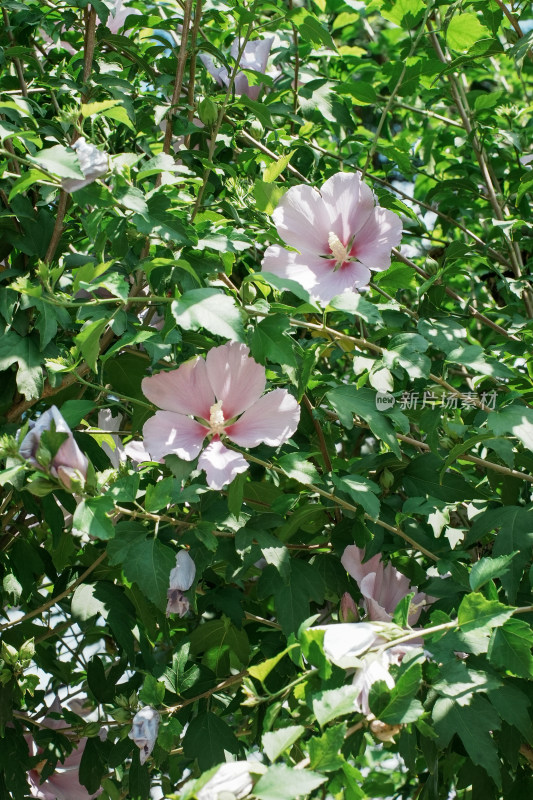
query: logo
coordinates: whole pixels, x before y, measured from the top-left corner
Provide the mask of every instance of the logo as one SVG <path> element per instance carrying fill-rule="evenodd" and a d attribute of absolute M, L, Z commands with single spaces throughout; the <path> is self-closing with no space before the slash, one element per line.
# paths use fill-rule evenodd
<path fill-rule="evenodd" d="M 376 408 L 381 411 L 383 411 L 393 407 L 395 403 L 395 398 L 392 394 L 388 393 L 384 393 L 378 392 L 376 395 Z"/>

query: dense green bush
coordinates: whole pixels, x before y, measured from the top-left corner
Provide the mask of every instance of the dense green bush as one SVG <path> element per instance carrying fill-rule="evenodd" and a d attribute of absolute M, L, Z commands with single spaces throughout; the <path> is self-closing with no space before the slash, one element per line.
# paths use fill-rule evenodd
<path fill-rule="evenodd" d="M 408 800 L 525 798 L 533 791 L 532 402 L 532 40 L 526 2 L 507 6 L 500 0 L 425 3 L 421 0 L 128 0 L 0 0 L 0 321 L 1 507 L 0 797 L 72 800 L 163 797 L 204 800 L 404 798 Z"/>

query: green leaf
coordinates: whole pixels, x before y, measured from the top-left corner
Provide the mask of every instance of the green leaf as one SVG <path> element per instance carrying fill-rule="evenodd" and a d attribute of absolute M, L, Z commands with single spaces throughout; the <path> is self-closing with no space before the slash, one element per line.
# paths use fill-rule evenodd
<path fill-rule="evenodd" d="M 487 420 L 487 427 L 497 436 L 501 436 L 509 433 L 517 437 L 528 451 L 533 450 L 533 410 L 525 405 L 510 405 L 500 410 L 490 413 Z"/>
<path fill-rule="evenodd" d="M 100 351 L 100 338 L 108 323 L 108 319 L 100 319 L 86 324 L 79 333 L 73 338 L 80 350 L 83 357 L 93 372 L 97 372 L 98 367 L 97 362 Z"/>
<path fill-rule="evenodd" d="M 309 293 L 304 289 L 302 285 L 296 281 L 285 278 L 281 278 L 269 272 L 254 273 L 249 279 L 257 283 L 265 283 L 271 286 L 281 292 L 286 291 L 290 291 L 297 297 L 317 309 L 319 308 L 310 297 Z"/>
<path fill-rule="evenodd" d="M 269 361 L 294 368 L 298 365 L 293 350 L 293 342 L 288 333 L 291 327 L 287 318 L 280 315 L 274 315 L 266 318 L 257 325 L 252 336 L 251 343 L 252 354 L 259 363 L 265 364 Z"/>
<path fill-rule="evenodd" d="M 197 759 L 200 770 L 204 771 L 226 760 L 225 751 L 236 754 L 240 752 L 240 744 L 228 724 L 214 713 L 208 711 L 200 714 L 192 719 L 183 740 L 183 751 L 188 758 Z"/>
<path fill-rule="evenodd" d="M 244 333 L 241 316 L 233 298 L 215 289 L 205 289 L 196 289 L 186 292 L 178 301 L 174 301 L 171 305 L 171 311 L 177 324 L 187 330 L 199 330 L 203 328 L 214 334 L 231 340 L 244 341 Z"/>
<path fill-rule="evenodd" d="M 290 748 L 300 737 L 305 731 L 305 727 L 301 725 L 294 725 L 280 728 L 273 732 L 266 732 L 262 738 L 262 747 L 271 762 L 275 761 L 279 756 Z"/>
<path fill-rule="evenodd" d="M 191 654 L 195 656 L 202 653 L 210 653 L 210 660 L 215 671 L 224 657 L 230 657 L 234 654 L 242 667 L 248 663 L 250 647 L 247 634 L 244 629 L 238 629 L 226 616 L 220 619 L 210 620 L 197 628 L 190 634 Z"/>
<path fill-rule="evenodd" d="M 411 379 L 416 378 L 427 378 L 431 370 L 431 362 L 429 358 L 422 354 L 429 348 L 429 344 L 421 335 L 414 333 L 396 335 L 390 342 L 387 349 L 383 355 L 383 361 L 386 366 L 392 368 L 398 365 L 402 367 L 407 373 Z"/>
<path fill-rule="evenodd" d="M 381 8 L 381 12 L 382 16 L 395 24 L 407 29 L 411 29 L 420 20 L 423 15 L 426 5 L 423 0 L 387 0 Z"/>
<path fill-rule="evenodd" d="M 403 480 L 405 490 L 410 497 L 428 496 L 449 503 L 457 502 L 458 497 L 463 501 L 472 500 L 477 496 L 471 486 L 461 476 L 454 472 L 444 473 L 441 484 L 438 477 L 441 470 L 442 460 L 437 456 L 428 452 L 413 459 L 405 471 Z"/>
<path fill-rule="evenodd" d="M 112 539 L 115 533 L 115 529 L 111 520 L 107 514 L 113 510 L 114 504 L 112 498 L 103 496 L 93 498 L 89 498 L 81 501 L 78 505 L 74 513 L 73 522 L 73 531 L 79 535 L 88 535 L 98 539 L 105 540 Z"/>
<path fill-rule="evenodd" d="M 529 31 L 526 35 L 519 39 L 514 46 L 507 50 L 507 55 L 512 55 L 519 70 L 522 69 L 524 60 L 527 56 L 533 46 L 533 31 Z"/>
<path fill-rule="evenodd" d="M 141 190 L 135 187 L 127 186 L 115 191 L 115 195 L 118 201 L 127 209 L 138 213 L 142 215 L 148 213 L 148 207 L 145 196 Z"/>
<path fill-rule="evenodd" d="M 507 571 L 501 575 L 500 579 L 510 601 L 514 603 L 525 565 L 530 559 L 530 553 L 533 542 L 533 512 L 519 506 L 508 506 L 500 508 L 491 509 L 476 517 L 463 545 L 468 546 L 481 539 L 491 531 L 498 528 L 500 529 L 494 541 L 492 553 L 495 557 L 515 553 Z"/>
<path fill-rule="evenodd" d="M 9 331 L 0 337 L 0 371 L 7 370 L 12 364 L 17 363 L 18 367 L 16 381 L 18 390 L 29 400 L 40 396 L 43 388 L 44 380 L 41 363 L 42 358 L 32 337 L 22 337 L 13 331 Z"/>
<path fill-rule="evenodd" d="M 308 746 L 310 761 L 309 768 L 324 771 L 322 772 L 334 771 L 342 767 L 344 763 L 344 759 L 341 753 L 344 743 L 347 727 L 345 722 L 329 727 L 321 736 L 315 736 L 308 741 Z"/>
<path fill-rule="evenodd" d="M 321 481 L 320 477 L 315 467 L 308 459 L 308 454 L 300 452 L 287 454 L 278 459 L 278 465 L 281 467 L 288 477 L 293 479 L 304 485 L 314 484 L 315 485 Z"/>
<path fill-rule="evenodd" d="M 360 295 L 353 292 L 345 292 L 330 299 L 329 305 L 336 309 L 353 316 L 361 317 L 368 325 L 378 325 L 382 323 L 382 318 L 380 313 L 375 304 L 371 303 Z"/>
<path fill-rule="evenodd" d="M 287 190 L 285 186 L 280 186 L 273 183 L 268 183 L 260 179 L 256 178 L 254 185 L 253 195 L 257 205 L 258 210 L 267 214 L 270 216 L 277 206 L 279 202 Z"/>
<path fill-rule="evenodd" d="M 95 596 L 98 592 L 99 584 L 89 584 L 83 583 L 76 588 L 72 597 L 71 606 L 71 613 L 75 618 L 84 622 L 97 615 L 101 615 L 105 619 L 108 613 L 104 601 Z"/>
<path fill-rule="evenodd" d="M 383 722 L 391 725 L 404 724 L 415 721 L 425 712 L 421 703 L 415 697 L 421 687 L 422 679 L 422 668 L 420 663 L 413 663 L 396 679 L 396 685 L 390 692 L 388 704 L 379 713 L 379 719 Z"/>
<path fill-rule="evenodd" d="M 335 44 L 330 34 L 320 23 L 316 17 L 304 8 L 297 8 L 288 12 L 287 17 L 296 27 L 304 40 L 318 46 L 322 45 L 332 50 L 336 50 Z"/>
<path fill-rule="evenodd" d="M 533 657 L 531 651 L 533 644 L 533 632 L 528 624 L 522 620 L 516 619 L 509 619 L 503 626 L 492 633 L 488 651 L 488 657 L 492 664 L 519 677 L 529 679 L 533 678 Z"/>
<path fill-rule="evenodd" d="M 165 693 L 165 683 L 157 680 L 152 674 L 147 674 L 142 687 L 139 693 L 139 700 L 145 705 L 156 707 L 160 706 L 163 701 Z"/>
<path fill-rule="evenodd" d="M 494 690 L 490 691 L 488 696 L 501 718 L 518 729 L 526 739 L 529 742 L 533 741 L 533 726 L 529 711 L 531 703 L 527 695 L 516 686 L 508 682 Z"/>
<path fill-rule="evenodd" d="M 98 115 L 107 110 L 116 106 L 120 104 L 120 100 L 112 99 L 99 102 L 95 102 L 88 104 L 82 104 L 81 109 L 81 113 L 83 117 L 87 118 L 94 115 Z"/>
<path fill-rule="evenodd" d="M 385 411 L 378 410 L 376 406 L 376 392 L 366 388 L 358 390 L 355 386 L 342 386 L 328 392 L 326 396 L 339 417 L 340 422 L 350 431 L 353 426 L 353 415 L 359 416 L 366 421 L 375 436 L 386 443 L 396 456 L 400 459 L 402 454 L 389 417 L 396 421 L 402 432 L 408 432 L 408 422 L 404 414 L 394 407 Z"/>
<path fill-rule="evenodd" d="M 87 739 L 81 758 L 79 766 L 79 781 L 87 790 L 91 795 L 99 791 L 102 778 L 107 771 L 105 749 L 103 743 L 96 737 Z"/>
<path fill-rule="evenodd" d="M 9 203 L 19 194 L 25 191 L 37 183 L 49 180 L 48 175 L 37 169 L 30 169 L 30 170 L 22 174 L 21 177 L 14 181 L 9 194 L 8 199 Z"/>
<path fill-rule="evenodd" d="M 501 681 L 492 674 L 484 671 L 471 669 L 465 663 L 457 661 L 448 661 L 440 667 L 438 678 L 433 685 L 435 691 L 446 697 L 450 697 L 461 706 L 469 705 L 472 697 L 475 693 L 495 690 L 501 686 Z"/>
<path fill-rule="evenodd" d="M 459 607 L 458 614 L 458 624 L 466 633 L 477 629 L 481 632 L 486 632 L 493 628 L 501 626 L 512 616 L 513 610 L 497 601 L 487 600 L 479 591 L 465 596 Z"/>
<path fill-rule="evenodd" d="M 447 28 L 446 35 L 447 45 L 454 50 L 463 51 L 468 49 L 480 40 L 492 38 L 490 32 L 479 20 L 476 14 L 460 12 L 462 13 L 455 13 Z"/>
<path fill-rule="evenodd" d="M 147 537 L 144 529 L 131 523 L 119 523 L 116 528 L 115 538 L 108 545 L 108 556 L 110 565 L 121 565 L 128 580 L 135 581 L 145 596 L 153 603 L 163 611 L 166 607 L 167 599 L 166 595 L 169 584 L 170 571 L 175 567 L 175 552 L 157 539 Z"/>
<path fill-rule="evenodd" d="M 295 151 L 291 151 L 266 167 L 263 174 L 263 181 L 266 183 L 271 183 L 277 179 L 287 167 Z"/>
<path fill-rule="evenodd" d="M 490 581 L 503 575 L 509 571 L 511 562 L 518 553 L 515 550 L 513 553 L 492 558 L 484 557 L 473 565 L 469 577 L 470 586 L 472 591 L 476 591 Z"/>
<path fill-rule="evenodd" d="M 460 706 L 452 700 L 444 697 L 438 699 L 433 709 L 432 714 L 434 725 L 442 746 L 446 746 L 456 734 L 460 737 L 468 754 L 474 763 L 484 768 L 497 784 L 500 785 L 500 774 L 498 753 L 491 732 L 500 728 L 500 718 L 491 705 L 485 700 L 478 696 L 474 696 L 469 706 Z"/>
<path fill-rule="evenodd" d="M 269 767 L 266 772 L 259 780 L 253 790 L 254 796 L 262 800 L 295 800 L 299 797 L 306 796 L 315 789 L 326 781 L 326 777 L 305 769 L 296 770 L 284 764 L 277 764 Z"/>
<path fill-rule="evenodd" d="M 292 645 L 292 646 L 277 654 L 277 655 L 262 662 L 249 667 L 248 671 L 251 676 L 263 682 L 286 654 L 297 645 Z"/>
<path fill-rule="evenodd" d="M 379 486 L 371 480 L 358 475 L 349 475 L 340 477 L 333 474 L 332 478 L 335 485 L 339 490 L 348 494 L 354 503 L 362 506 L 366 513 L 373 519 L 378 519 L 380 510 L 380 502 L 377 496 L 381 491 Z"/>
<path fill-rule="evenodd" d="M 80 168 L 78 158 L 74 150 L 68 149 L 62 145 L 56 145 L 41 151 L 34 156 L 28 156 L 28 160 L 47 170 L 48 172 L 61 178 L 72 178 L 76 179 L 85 178 Z"/>
<path fill-rule="evenodd" d="M 338 689 L 334 689 L 326 690 L 314 695 L 312 702 L 313 710 L 315 716 L 320 726 L 323 727 L 329 722 L 342 716 L 354 714 L 355 702 L 360 694 L 360 690 L 349 684 L 347 684 Z"/>

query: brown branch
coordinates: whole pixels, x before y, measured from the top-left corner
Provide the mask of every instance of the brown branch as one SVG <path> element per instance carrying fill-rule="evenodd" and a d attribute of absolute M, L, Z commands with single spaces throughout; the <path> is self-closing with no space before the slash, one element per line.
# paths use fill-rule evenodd
<path fill-rule="evenodd" d="M 187 46 L 191 13 L 192 9 L 192 0 L 186 0 L 184 8 L 184 14 L 182 30 L 182 35 L 175 77 L 173 94 L 171 100 L 171 107 L 167 115 L 166 127 L 163 147 L 163 151 L 166 155 L 170 153 L 172 137 L 172 119 L 175 112 L 175 107 L 179 101 L 181 94 L 185 69 L 187 53 Z M 158 178 L 160 182 L 160 175 Z"/>
<path fill-rule="evenodd" d="M 196 61 L 196 45 L 200 24 L 202 12 L 202 0 L 196 0 L 195 16 L 191 33 L 191 44 L 190 49 L 191 53 L 189 69 L 188 91 L 187 100 L 189 108 L 188 113 L 188 121 L 192 124 L 194 117 L 194 95 L 195 83 Z M 187 150 L 190 145 L 191 134 L 187 134 L 184 143 Z"/>
<path fill-rule="evenodd" d="M 23 97 L 28 97 L 28 93 L 21 62 L 19 58 L 15 56 L 13 59 L 13 63 L 18 77 Z M 4 24 L 10 41 L 12 46 L 16 46 L 15 38 L 14 38 L 6 9 L 2 9 Z"/>

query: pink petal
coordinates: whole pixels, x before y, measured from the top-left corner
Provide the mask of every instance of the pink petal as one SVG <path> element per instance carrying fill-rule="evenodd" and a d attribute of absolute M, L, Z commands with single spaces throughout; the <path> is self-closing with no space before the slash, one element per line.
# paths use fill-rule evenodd
<path fill-rule="evenodd" d="M 363 562 L 365 551 L 355 545 L 351 545 L 346 547 L 341 558 L 341 562 L 345 569 L 354 579 L 360 588 L 362 580 L 365 576 L 371 573 L 375 573 L 379 568 L 381 564 L 381 559 L 379 555 L 376 555 L 364 563 Z"/>
<path fill-rule="evenodd" d="M 224 486 L 230 483 L 238 473 L 243 473 L 248 469 L 248 465 L 242 455 L 226 448 L 219 439 L 214 439 L 202 453 L 198 462 L 198 467 L 206 471 L 206 477 L 208 486 L 213 489 L 220 490 Z"/>
<path fill-rule="evenodd" d="M 368 268 L 374 270 L 385 270 L 390 266 L 391 256 L 391 248 L 399 245 L 402 237 L 402 222 L 399 216 L 387 209 L 376 207 L 374 213 L 370 215 L 356 237 L 352 253 Z"/>
<path fill-rule="evenodd" d="M 360 178 L 359 173 L 338 173 L 326 181 L 320 190 L 323 200 L 330 209 L 329 213 L 332 221 L 331 230 L 338 235 L 345 246 L 360 229 L 374 209 L 375 203 L 372 191 Z"/>
<path fill-rule="evenodd" d="M 330 207 L 325 202 L 317 190 L 305 185 L 299 185 L 289 189 L 281 199 L 272 216 L 275 225 L 280 236 L 286 243 L 300 251 L 304 251 L 316 254 L 323 254 L 329 252 L 328 237 L 331 227 Z"/>
<path fill-rule="evenodd" d="M 142 390 L 146 397 L 157 406 L 162 409 L 183 414 L 197 416 L 209 420 L 210 408 L 215 402 L 214 394 L 208 379 L 205 360 L 197 357 L 180 365 L 178 369 L 167 372 L 161 372 L 154 376 L 146 378 L 142 381 Z"/>
<path fill-rule="evenodd" d="M 300 409 L 295 398 L 284 389 L 277 389 L 264 395 L 258 400 L 232 425 L 225 429 L 230 439 L 240 446 L 245 447 L 254 447 L 263 442 L 270 446 L 276 446 L 284 443 L 291 437 L 297 428 L 300 416 Z"/>
<path fill-rule="evenodd" d="M 312 297 L 323 304 L 327 304 L 333 297 L 346 291 L 350 291 L 367 286 L 371 273 L 366 267 L 358 262 L 349 262 L 335 271 L 335 261 L 312 255 L 294 253 L 275 245 L 267 248 L 262 264 L 262 269 L 280 277 L 296 281 L 306 289 Z"/>
<path fill-rule="evenodd" d="M 315 257 L 304 256 L 298 253 L 290 251 L 277 245 L 272 245 L 266 249 L 262 264 L 262 271 L 269 272 L 279 277 L 289 279 L 297 282 L 311 294 L 318 281 L 317 268 L 320 275 L 323 268 L 322 259 Z M 308 262 L 311 259 L 316 268 L 312 268 Z"/>
<path fill-rule="evenodd" d="M 159 411 L 148 420 L 143 427 L 144 445 L 154 461 L 162 461 L 163 457 L 170 454 L 176 455 L 180 458 L 189 461 L 193 460 L 199 453 L 208 430 L 202 425 L 189 417 L 169 411 Z"/>
<path fill-rule="evenodd" d="M 261 395 L 265 388 L 266 380 L 264 367 L 249 356 L 249 349 L 246 345 L 236 342 L 232 342 L 212 349 L 207 353 L 206 362 L 207 374 L 210 384 L 217 400 L 222 402 L 223 419 L 228 420 L 250 407 Z"/>
<path fill-rule="evenodd" d="M 322 274 L 317 284 L 310 294 L 323 304 L 327 304 L 333 297 L 347 291 L 354 291 L 359 288 L 367 287 L 371 274 L 367 267 L 358 262 L 350 262 L 335 271 L 333 268 L 333 262 L 323 260 L 327 267 L 324 267 Z"/>

